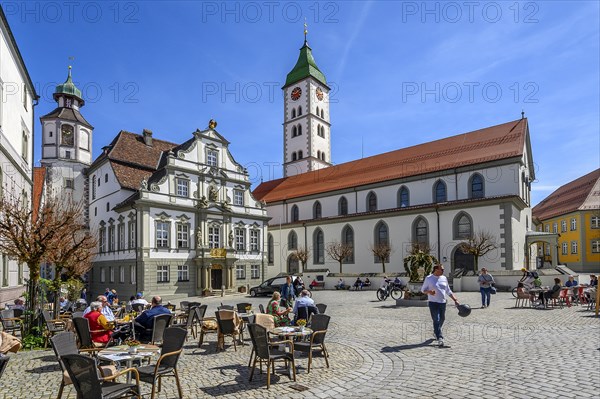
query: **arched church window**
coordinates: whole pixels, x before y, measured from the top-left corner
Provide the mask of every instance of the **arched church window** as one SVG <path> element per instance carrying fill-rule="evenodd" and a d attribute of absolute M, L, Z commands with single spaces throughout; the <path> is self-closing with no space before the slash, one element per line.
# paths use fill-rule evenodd
<path fill-rule="evenodd" d="M 302 135 L 302 125 L 298 125 L 298 135 Z"/>
<path fill-rule="evenodd" d="M 321 115 L 320 115 L 323 120 L 324 118 L 324 111 L 325 110 L 321 109 Z"/>
<path fill-rule="evenodd" d="M 294 151 L 294 153 L 292 153 L 292 161 L 296 161 L 297 159 L 297 155 Z"/>
<path fill-rule="evenodd" d="M 302 159 L 303 158 L 303 154 L 302 150 L 299 150 L 298 153 L 298 159 Z"/>
<path fill-rule="evenodd" d="M 301 116 L 302 114 L 302 108 L 300 105 L 298 108 L 298 116 Z"/>
<path fill-rule="evenodd" d="M 318 116 L 320 116 L 320 109 L 317 105 L 316 110 L 317 117 Z"/>
<path fill-rule="evenodd" d="M 295 108 L 293 108 L 291 113 L 291 117 L 294 118 L 296 117 L 296 112 Z"/>
<path fill-rule="evenodd" d="M 295 126 L 293 126 L 292 129 L 292 137 L 296 137 L 298 135 L 297 131 L 297 127 Z"/>

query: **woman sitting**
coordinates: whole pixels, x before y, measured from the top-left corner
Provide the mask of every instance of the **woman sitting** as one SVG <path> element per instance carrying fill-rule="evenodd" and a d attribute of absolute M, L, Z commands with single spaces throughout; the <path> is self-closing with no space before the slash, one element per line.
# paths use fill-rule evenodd
<path fill-rule="evenodd" d="M 102 344 L 106 344 L 110 341 L 111 333 L 112 329 L 110 324 L 106 318 L 101 312 L 102 307 L 102 303 L 95 301 L 90 304 L 90 312 L 84 315 L 84 316 L 89 322 L 91 337 L 93 342 Z"/>
<path fill-rule="evenodd" d="M 530 294 L 525 290 L 523 282 L 519 282 L 517 286 L 517 298 L 524 299 L 529 299 L 532 303 L 535 299 L 534 295 Z"/>
<path fill-rule="evenodd" d="M 541 300 L 543 304 L 547 306 L 548 302 L 548 300 L 558 298 L 560 294 L 562 287 L 561 281 L 558 277 L 554 279 L 555 284 L 550 291 L 546 292 L 540 293 L 540 300 Z"/>
<path fill-rule="evenodd" d="M 291 307 L 285 308 L 280 305 L 281 294 L 277 291 L 273 293 L 272 298 L 268 304 L 267 309 L 267 313 L 274 317 L 275 325 L 276 327 L 290 325 L 291 321 L 288 314 L 292 311 Z"/>

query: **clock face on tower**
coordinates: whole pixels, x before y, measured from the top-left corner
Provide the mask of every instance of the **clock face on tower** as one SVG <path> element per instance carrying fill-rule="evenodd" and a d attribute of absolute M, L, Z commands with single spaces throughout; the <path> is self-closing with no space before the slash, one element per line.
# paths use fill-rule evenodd
<path fill-rule="evenodd" d="M 72 126 L 68 125 L 63 125 L 61 128 L 61 145 L 69 146 L 73 146 L 74 142 L 74 138 L 73 134 L 74 130 Z"/>
<path fill-rule="evenodd" d="M 298 100 L 300 97 L 302 93 L 302 91 L 300 87 L 296 87 L 292 90 L 291 95 L 291 99 L 294 101 Z"/>
<path fill-rule="evenodd" d="M 324 97 L 324 94 L 321 88 L 317 88 L 316 91 L 316 96 L 319 101 L 322 101 Z"/>

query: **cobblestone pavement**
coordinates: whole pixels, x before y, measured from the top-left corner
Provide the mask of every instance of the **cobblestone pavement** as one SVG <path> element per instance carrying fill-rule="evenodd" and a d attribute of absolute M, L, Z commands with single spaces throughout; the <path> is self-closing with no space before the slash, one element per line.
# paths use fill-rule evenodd
<path fill-rule="evenodd" d="M 483 397 L 516 398 L 599 398 L 598 382 L 600 378 L 600 321 L 582 307 L 542 310 L 512 308 L 514 300 L 510 294 L 500 293 L 492 298 L 491 308 L 478 309 L 479 293 L 458 293 L 461 302 L 471 304 L 474 309 L 469 318 L 460 318 L 455 309 L 449 307 L 445 327 L 446 348 L 438 348 L 432 341 L 432 330 L 428 308 L 396 308 L 392 300 L 377 302 L 374 291 L 357 292 L 319 291 L 314 293 L 315 301 L 328 304 L 327 312 L 332 318 L 327 339 L 331 366 L 328 370 L 322 357 L 314 358 L 310 375 L 306 371 L 307 359 L 302 357 L 297 360 L 298 372 L 296 386 L 308 388 L 300 393 L 281 368 L 272 380 L 271 388 L 267 391 L 265 375 L 256 373 L 253 382 L 248 382 L 249 343 L 235 351 L 228 338 L 225 352 L 215 352 L 215 334 L 209 335 L 202 348 L 197 348 L 197 340 L 189 339 L 179 365 L 185 398 L 221 397 L 226 398 L 359 398 L 479 398 Z M 58 390 L 60 373 L 52 350 L 19 353 L 10 361 L 0 384 L 0 398 L 55 398 Z M 205 299 L 211 314 L 219 302 L 230 304 L 244 301 L 267 304 L 267 298 L 236 297 Z M 165 380 L 160 398 L 177 398 L 173 380 Z M 63 397 L 75 398 L 73 389 L 68 387 Z M 149 385 L 142 384 L 143 392 L 149 392 Z"/>

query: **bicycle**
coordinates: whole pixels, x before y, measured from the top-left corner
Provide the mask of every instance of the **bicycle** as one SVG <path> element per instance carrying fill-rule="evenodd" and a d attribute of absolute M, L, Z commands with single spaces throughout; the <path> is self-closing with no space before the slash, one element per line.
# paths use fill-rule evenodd
<path fill-rule="evenodd" d="M 378 289 L 376 294 L 379 301 L 385 301 L 390 295 L 394 299 L 398 299 L 403 297 L 403 292 L 406 288 L 406 286 L 396 284 L 392 283 L 388 283 L 386 286 Z"/>

